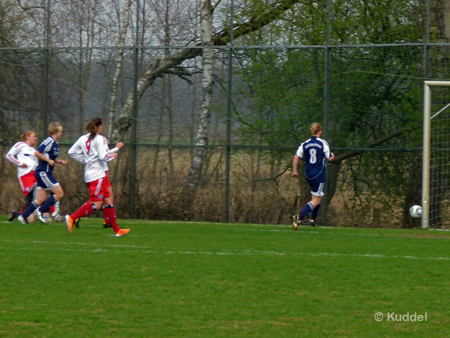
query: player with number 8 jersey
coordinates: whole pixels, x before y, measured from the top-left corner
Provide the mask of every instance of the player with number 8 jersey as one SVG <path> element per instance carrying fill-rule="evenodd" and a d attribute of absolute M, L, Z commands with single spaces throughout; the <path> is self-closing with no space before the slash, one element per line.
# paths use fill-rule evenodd
<path fill-rule="evenodd" d="M 334 156 L 331 152 L 328 144 L 322 137 L 323 129 L 320 123 L 313 123 L 310 128 L 312 137 L 300 145 L 293 160 L 293 178 L 297 178 L 298 174 L 297 170 L 298 162 L 301 157 L 306 162 L 305 177 L 311 188 L 312 200 L 305 205 L 300 213 L 292 215 L 293 229 L 295 230 L 302 219 L 312 211 L 310 225 L 316 227 L 316 220 L 321 205 L 321 201 L 324 195 L 324 188 L 326 180 L 326 170 L 327 162 L 333 160 Z"/>

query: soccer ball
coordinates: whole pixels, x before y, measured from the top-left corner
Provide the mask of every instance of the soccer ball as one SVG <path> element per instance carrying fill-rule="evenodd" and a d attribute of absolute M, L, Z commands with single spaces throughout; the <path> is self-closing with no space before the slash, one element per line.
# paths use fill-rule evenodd
<path fill-rule="evenodd" d="M 413 205 L 409 210 L 411 217 L 416 218 L 420 218 L 422 215 L 422 207 L 418 205 Z"/>

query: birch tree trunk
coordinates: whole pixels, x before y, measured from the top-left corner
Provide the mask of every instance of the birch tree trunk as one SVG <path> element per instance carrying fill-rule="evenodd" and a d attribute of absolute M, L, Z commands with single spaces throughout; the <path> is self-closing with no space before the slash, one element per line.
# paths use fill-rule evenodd
<path fill-rule="evenodd" d="M 94 46 L 95 34 L 94 26 L 95 26 L 97 12 L 90 6 L 88 6 L 87 18 L 81 18 L 78 20 L 79 28 L 79 44 L 80 48 L 79 53 L 79 70 L 78 74 L 79 80 L 78 94 L 79 104 L 79 122 L 78 120 L 79 134 L 81 135 L 84 130 L 84 112 L 86 104 L 86 94 L 88 87 L 90 76 L 90 72 L 92 65 L 92 55 L 93 51 L 92 47 Z M 86 41 L 84 46 L 84 37 L 86 37 Z M 86 49 L 80 47 L 82 47 L 89 47 Z"/>
<path fill-rule="evenodd" d="M 110 127 L 108 131 L 108 136 L 106 137 L 110 140 L 113 132 L 112 124 L 114 120 L 115 116 L 115 107 L 117 99 L 117 91 L 118 83 L 122 70 L 123 66 L 124 44 L 126 34 L 129 23 L 130 9 L 132 0 L 128 0 L 125 10 L 125 20 L 123 28 L 121 33 L 119 37 L 119 44 L 120 48 L 117 63 L 115 76 L 114 76 L 111 89 L 111 98 L 109 115 Z"/>
<path fill-rule="evenodd" d="M 211 118 L 211 112 L 210 110 L 213 92 L 214 80 L 213 76 L 214 72 L 214 52 L 212 36 L 212 19 L 213 9 L 210 0 L 201 0 L 201 35 L 203 45 L 211 48 L 203 48 L 203 58 L 202 99 L 198 127 L 195 138 L 195 146 L 191 163 L 191 166 L 187 180 L 180 198 L 181 206 L 185 208 L 191 203 L 201 181 L 202 175 L 202 169 L 207 157 L 208 133 L 208 128 Z"/>
<path fill-rule="evenodd" d="M 137 87 L 137 97 L 138 103 L 148 88 L 160 77 L 166 72 L 172 68 L 179 66 L 182 62 L 196 57 L 202 55 L 202 49 L 198 48 L 187 48 L 162 60 L 157 58 L 154 59 L 140 77 Z M 241 24 L 235 28 L 233 34 L 235 39 L 245 35 L 256 31 L 278 19 L 286 11 L 293 7 L 300 0 L 281 0 L 277 5 L 267 6 L 267 11 L 250 16 L 249 20 Z M 114 122 L 112 136 L 108 137 L 113 142 L 124 140 L 125 135 L 132 125 L 132 118 L 134 103 L 134 93 L 130 92 L 121 111 L 119 118 Z M 229 30 L 224 30 L 214 35 L 212 42 L 214 46 L 226 45 L 229 41 Z"/>

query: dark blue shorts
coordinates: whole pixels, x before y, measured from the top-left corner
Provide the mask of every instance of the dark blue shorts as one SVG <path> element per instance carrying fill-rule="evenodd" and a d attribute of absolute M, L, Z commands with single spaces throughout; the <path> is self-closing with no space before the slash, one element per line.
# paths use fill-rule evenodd
<path fill-rule="evenodd" d="M 311 188 L 311 194 L 319 197 L 323 197 L 324 196 L 324 192 L 325 182 L 319 183 L 308 181 L 309 184 Z"/>
<path fill-rule="evenodd" d="M 52 174 L 44 171 L 35 171 L 35 175 L 37 182 L 37 186 L 46 190 L 51 190 L 57 186 L 59 185 L 59 184 Z"/>

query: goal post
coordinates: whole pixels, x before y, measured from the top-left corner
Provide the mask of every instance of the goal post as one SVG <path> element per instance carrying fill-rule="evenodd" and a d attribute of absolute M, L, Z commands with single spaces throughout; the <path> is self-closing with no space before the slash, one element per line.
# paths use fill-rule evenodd
<path fill-rule="evenodd" d="M 422 228 L 428 228 L 430 225 L 430 219 L 431 201 L 437 197 L 430 195 L 435 193 L 432 189 L 430 181 L 431 176 L 432 156 L 432 142 L 431 137 L 432 133 L 431 131 L 433 120 L 437 121 L 439 116 L 444 113 L 445 110 L 450 107 L 450 93 L 447 98 L 447 104 L 437 111 L 433 111 L 434 106 L 432 102 L 432 97 L 433 89 L 439 87 L 450 87 L 450 81 L 424 81 L 424 113 L 423 136 L 423 151 L 422 174 Z M 440 211 L 441 207 L 438 208 Z"/>

